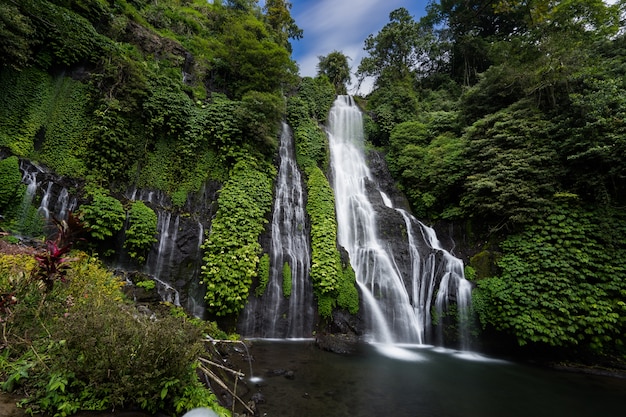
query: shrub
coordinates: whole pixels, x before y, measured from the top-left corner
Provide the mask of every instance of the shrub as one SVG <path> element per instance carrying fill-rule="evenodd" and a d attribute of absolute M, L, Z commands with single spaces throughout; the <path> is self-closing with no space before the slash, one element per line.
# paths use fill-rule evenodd
<path fill-rule="evenodd" d="M 129 212 L 129 227 L 126 231 L 126 238 L 124 242 L 124 246 L 129 252 L 130 257 L 136 260 L 140 263 L 144 263 L 147 255 L 153 243 L 157 241 L 155 237 L 157 230 L 157 217 L 153 210 L 145 205 L 142 201 L 137 201 L 133 203 Z"/>
<path fill-rule="evenodd" d="M 489 325 L 516 337 L 520 345 L 537 344 L 570 348 L 574 346 L 598 353 L 607 353 L 612 349 L 623 349 L 626 311 L 626 270 L 622 261 L 625 252 L 623 243 L 626 230 L 626 223 L 622 212 L 612 209 L 588 211 L 582 205 L 566 202 L 553 209 L 549 215 L 524 228 L 520 233 L 511 235 L 502 244 L 502 257 L 496 262 L 501 269 L 500 275 L 480 280 L 473 297 L 476 302 L 476 309 L 483 326 Z"/>
<path fill-rule="evenodd" d="M 21 285 L 14 287 L 17 300 L 14 313 L 5 324 L 5 340 L 9 342 L 0 361 L 0 373 L 4 390 L 22 389 L 30 394 L 22 403 L 29 413 L 43 413 L 59 416 L 71 415 L 79 410 L 104 410 L 118 408 L 140 408 L 149 412 L 163 411 L 176 416 L 194 407 L 209 406 L 218 409 L 224 415 L 213 393 L 199 382 L 196 373 L 197 357 L 206 354 L 201 339 L 204 328 L 183 316 L 166 315 L 156 320 L 141 314 L 125 302 L 120 289 L 123 283 L 102 266 L 98 260 L 76 251 L 63 285 L 55 285 L 51 292 L 45 293 L 37 282 L 24 275 L 33 264 L 13 255 L 10 260 L 13 264 L 9 269 L 4 255 L 0 257 L 0 276 L 10 275 L 15 282 L 20 277 Z M 7 280 L 2 280 L 3 291 Z"/>
<path fill-rule="evenodd" d="M 116 233 L 122 229 L 126 215 L 123 207 L 120 201 L 110 196 L 104 189 L 93 189 L 91 193 L 92 200 L 90 204 L 85 204 L 80 207 L 79 215 L 80 219 L 86 223 L 90 230 L 92 237 L 101 241 L 113 236 Z"/>

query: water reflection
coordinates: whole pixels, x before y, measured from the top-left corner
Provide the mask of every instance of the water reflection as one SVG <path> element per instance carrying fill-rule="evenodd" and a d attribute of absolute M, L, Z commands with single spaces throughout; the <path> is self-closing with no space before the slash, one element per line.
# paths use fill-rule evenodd
<path fill-rule="evenodd" d="M 623 400 L 626 396 L 626 380 L 597 376 L 576 374 L 531 367 L 470 353 L 424 346 L 363 345 L 355 355 L 343 356 L 320 351 L 310 342 L 269 342 L 257 340 L 252 347 L 255 375 L 262 377 L 252 392 L 262 392 L 266 402 L 258 405 L 261 415 L 281 417 L 357 416 L 432 417 L 587 417 L 623 415 Z M 289 379 L 276 370 L 291 371 Z"/>

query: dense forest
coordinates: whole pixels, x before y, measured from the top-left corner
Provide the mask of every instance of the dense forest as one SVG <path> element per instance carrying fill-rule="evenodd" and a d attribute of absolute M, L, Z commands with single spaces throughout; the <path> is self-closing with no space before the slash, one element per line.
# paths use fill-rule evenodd
<path fill-rule="evenodd" d="M 374 78 L 373 92 L 356 98 L 364 113 L 369 148 L 385 155 L 391 172 L 418 217 L 452 233 L 466 266 L 465 274 L 474 284 L 475 336 L 489 345 L 595 363 L 622 363 L 626 354 L 626 188 L 626 1 L 609 6 L 601 0 L 533 1 L 440 0 L 429 3 L 425 17 L 416 21 L 404 8 L 392 11 L 386 26 L 363 41 L 367 56 L 354 69 L 340 50 L 320 58 L 317 77 L 299 77 L 289 42 L 305 35 L 291 16 L 289 1 L 266 0 L 261 7 L 256 0 L 0 0 L 0 226 L 5 244 L 17 241 L 16 236 L 47 236 L 47 247 L 26 253 L 0 253 L 0 372 L 3 390 L 23 389 L 31 395 L 24 404 L 32 410 L 69 415 L 80 409 L 100 410 L 126 406 L 177 413 L 218 400 L 195 376 L 204 336 L 228 338 L 214 323 L 190 318 L 174 307 L 162 319 L 166 324 L 134 319 L 117 280 L 101 263 L 114 251 L 114 240 L 124 232 L 124 249 L 136 265 L 142 265 L 155 240 L 157 218 L 150 205 L 124 197 L 128 188 L 157 190 L 168 196 L 172 210 L 192 218 L 188 203 L 210 183 L 216 190 L 210 232 L 205 233 L 201 276 L 206 289 L 205 303 L 210 319 L 229 320 L 241 313 L 250 292 L 262 293 L 267 282 L 268 256 L 260 241 L 270 215 L 281 121 L 286 120 L 294 131 L 299 168 L 304 173 L 311 230 L 311 275 L 321 323 L 339 309 L 355 314 L 359 304 L 353 273 L 337 246 L 334 200 L 328 177 L 329 154 L 323 127 L 336 94 L 345 94 L 352 70 L 359 79 Z M 20 169 L 27 159 L 70 179 L 80 207 L 64 222 L 55 223 L 52 234 L 35 208 L 22 205 L 27 190 Z"/>
<path fill-rule="evenodd" d="M 580 355 L 592 353 L 623 356 L 626 277 L 622 260 L 626 244 L 625 224 L 626 151 L 624 115 L 626 92 L 624 2 L 609 7 L 604 1 L 493 1 L 451 1 L 430 2 L 426 16 L 417 23 L 404 8 L 391 13 L 388 25 L 364 41 L 368 55 L 358 66 L 357 75 L 375 77 L 375 89 L 367 98 L 369 140 L 386 151 L 389 165 L 419 217 L 460 224 L 474 250 L 469 254 L 467 275 L 478 283 L 472 299 L 483 329 L 508 335 L 523 346 L 566 348 Z"/>

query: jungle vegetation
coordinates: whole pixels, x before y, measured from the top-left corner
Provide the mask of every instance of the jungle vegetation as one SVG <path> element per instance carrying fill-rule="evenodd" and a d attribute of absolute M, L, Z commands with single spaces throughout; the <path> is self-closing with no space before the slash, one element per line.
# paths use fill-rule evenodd
<path fill-rule="evenodd" d="M 374 87 L 366 102 L 368 139 L 386 153 L 389 167 L 408 198 L 416 215 L 434 222 L 457 224 L 457 244 L 464 242 L 469 275 L 477 283 L 472 297 L 484 334 L 513 341 L 509 344 L 582 357 L 592 355 L 625 359 L 626 269 L 622 261 L 626 252 L 626 61 L 625 2 L 581 1 L 476 1 L 443 0 L 429 2 L 426 15 L 417 21 L 404 8 L 391 12 L 388 24 L 364 41 L 367 56 L 358 65 L 357 76 L 374 78 Z"/>
<path fill-rule="evenodd" d="M 122 193 L 130 187 L 157 189 L 169 196 L 176 211 L 184 212 L 187 199 L 208 181 L 220 183 L 216 213 L 205 240 L 202 278 L 207 286 L 206 303 L 212 317 L 237 316 L 250 293 L 261 295 L 267 284 L 269 256 L 259 242 L 270 214 L 280 124 L 285 118 L 294 131 L 298 163 L 306 178 L 312 246 L 311 275 L 322 321 L 330 318 L 334 309 L 358 311 L 358 295 L 350 265 L 343 265 L 336 243 L 333 196 L 326 173 L 329 159 L 323 128 L 335 95 L 346 91 L 350 60 L 338 50 L 320 58 L 318 77 L 299 78 L 289 42 L 304 35 L 289 14 L 290 2 L 267 0 L 261 8 L 256 0 L 0 0 L 0 210 L 2 231 L 44 235 L 43 225 L 34 212 L 17 219 L 25 191 L 19 167 L 20 158 L 43 164 L 62 176 L 81 179 L 79 220 L 86 228 L 77 249 L 50 238 L 47 248 L 36 255 L 0 255 L 0 316 L 3 332 L 0 372 L 5 390 L 26 387 L 33 394 L 28 407 L 68 416 L 77 410 L 132 406 L 175 413 L 216 400 L 195 379 L 199 335 L 208 329 L 176 314 L 166 318 L 171 345 L 161 346 L 151 338 L 130 368 L 90 349 L 97 338 L 115 350 L 122 338 L 130 350 L 148 332 L 163 340 L 167 336 L 143 320 L 134 320 L 117 282 L 96 257 L 106 256 L 107 242 L 130 221 L 126 247 L 135 262 L 142 263 L 154 238 L 155 214 L 148 205 L 129 202 Z M 418 217 L 435 225 L 454 224 L 469 276 L 475 281 L 474 304 L 482 333 L 493 340 L 584 358 L 624 360 L 626 327 L 626 143 L 626 64 L 625 1 L 610 6 L 600 0 L 534 1 L 439 0 L 430 2 L 426 16 L 417 22 L 404 8 L 391 12 L 388 24 L 363 42 L 368 56 L 354 68 L 359 78 L 374 77 L 374 90 L 357 100 L 364 107 L 368 142 L 386 155 L 390 169 Z M 139 393 L 111 383 L 107 369 L 116 369 L 116 378 L 127 381 L 136 366 L 146 370 Z M 85 293 L 109 327 L 128 327 L 124 334 L 99 332 L 100 325 L 86 306 Z M 172 365 L 154 374 L 148 365 L 170 357 Z M 90 372 L 72 362 L 77 356 Z"/>
<path fill-rule="evenodd" d="M 0 5 L 0 88 L 3 98 L 0 108 L 0 226 L 8 241 L 18 240 L 9 234 L 47 238 L 47 245 L 30 253 L 2 255 L 0 273 L 0 322 L 2 326 L 0 369 L 4 390 L 21 390 L 30 394 L 23 405 L 31 411 L 63 416 L 82 410 L 133 408 L 178 415 L 196 406 L 213 406 L 222 416 L 228 413 L 195 374 L 203 365 L 197 359 L 207 354 L 201 337 L 228 338 L 210 322 L 198 322 L 175 311 L 153 320 L 136 312 L 119 288 L 123 283 L 104 268 L 99 258 L 112 253 L 112 242 L 124 232 L 124 248 L 135 263 L 142 265 L 155 239 L 157 218 L 151 206 L 123 196 L 128 187 L 146 188 L 164 193 L 183 217 L 188 196 L 199 191 L 208 180 L 221 185 L 211 236 L 206 236 L 203 278 L 207 280 L 206 304 L 212 317 L 239 313 L 254 282 L 262 289 L 267 257 L 259 243 L 271 206 L 278 132 L 286 113 L 286 95 L 297 95 L 301 81 L 290 55 L 290 41 L 303 35 L 289 14 L 290 2 L 267 0 L 262 8 L 255 0 L 216 1 L 194 0 L 23 0 L 1 0 Z M 60 234 L 46 236 L 48 229 L 34 209 L 29 209 L 27 220 L 21 209 L 27 187 L 19 180 L 21 159 L 44 165 L 59 175 L 80 180 L 72 191 L 80 201 L 72 222 L 83 229 L 77 241 L 61 242 Z M 311 97 L 335 95 L 329 81 L 320 80 L 307 86 Z M 327 113 L 332 100 L 324 99 L 309 117 Z"/>

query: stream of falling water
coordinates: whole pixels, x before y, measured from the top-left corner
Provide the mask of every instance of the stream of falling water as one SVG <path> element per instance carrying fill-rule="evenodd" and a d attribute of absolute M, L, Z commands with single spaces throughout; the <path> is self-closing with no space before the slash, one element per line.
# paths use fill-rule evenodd
<path fill-rule="evenodd" d="M 372 203 L 371 188 L 376 182 L 367 165 L 364 150 L 364 139 L 362 115 L 350 96 L 339 96 L 330 111 L 328 131 L 337 215 L 339 243 L 347 250 L 360 287 L 369 326 L 368 341 L 386 344 L 397 343 L 431 343 L 426 337 L 432 325 L 431 308 L 434 300 L 436 313 L 439 318 L 446 312 L 451 299 L 455 301 L 459 317 L 465 317 L 469 308 L 471 285 L 464 279 L 462 262 L 441 247 L 433 229 L 427 227 L 403 209 L 395 208 L 383 192 L 378 190 L 387 208 L 393 209 L 403 216 L 406 228 L 391 234 L 397 236 L 407 236 L 408 251 L 411 259 L 410 276 L 403 276 L 387 244 L 378 234 L 379 214 Z M 460 333 L 466 333 L 462 328 Z"/>
<path fill-rule="evenodd" d="M 288 126 L 283 124 L 279 153 L 280 163 L 276 182 L 274 204 L 271 227 L 270 274 L 266 290 L 261 296 L 251 295 L 242 316 L 240 333 L 244 336 L 266 338 L 300 338 L 311 337 L 314 323 L 314 308 L 312 284 L 309 276 L 310 266 L 310 248 L 305 208 L 306 203 L 302 178 L 296 162 L 293 136 Z M 285 279 L 290 279 L 292 292 L 286 296 L 284 290 Z"/>

